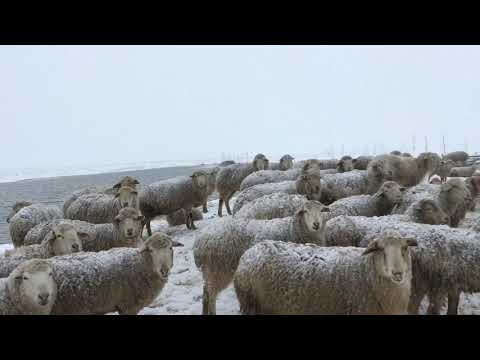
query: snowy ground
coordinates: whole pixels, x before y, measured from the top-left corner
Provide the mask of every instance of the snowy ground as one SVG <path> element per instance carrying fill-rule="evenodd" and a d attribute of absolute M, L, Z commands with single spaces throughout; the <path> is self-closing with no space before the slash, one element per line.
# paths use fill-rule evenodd
<path fill-rule="evenodd" d="M 152 231 L 163 231 L 184 244 L 184 247 L 174 247 L 174 264 L 168 282 L 160 295 L 150 306 L 143 309 L 139 314 L 143 315 L 190 315 L 201 314 L 202 308 L 202 277 L 194 262 L 192 248 L 198 231 L 187 230 L 185 226 L 169 227 L 165 220 L 161 219 L 152 222 Z M 217 314 L 239 315 L 239 306 L 232 285 L 220 294 L 217 303 Z M 466 295 L 462 294 L 459 307 L 459 313 L 466 315 L 480 315 L 480 293 L 472 295 Z M 217 219 L 218 199 L 208 203 L 208 214 L 204 214 L 204 220 L 195 222 L 196 226 L 201 229 Z M 0 245 L 0 254 L 7 249 L 13 247 L 9 244 Z M 429 302 L 423 300 L 421 313 L 425 313 Z"/>

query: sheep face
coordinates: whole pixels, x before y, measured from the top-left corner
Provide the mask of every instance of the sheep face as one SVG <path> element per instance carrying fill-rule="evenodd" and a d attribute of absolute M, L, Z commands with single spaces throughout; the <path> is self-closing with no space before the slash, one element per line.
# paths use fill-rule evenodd
<path fill-rule="evenodd" d="M 434 201 L 430 199 L 422 199 L 417 205 L 414 211 L 415 221 L 426 224 L 433 225 L 439 225 L 443 224 L 448 225 L 450 224 L 450 218 L 448 214 L 444 212 L 442 208 Z"/>
<path fill-rule="evenodd" d="M 399 184 L 393 181 L 387 181 L 382 184 L 378 192 L 378 196 L 383 197 L 388 202 L 392 205 L 398 204 L 402 201 L 403 197 L 403 194 L 405 190 L 405 187 L 400 186 Z"/>
<path fill-rule="evenodd" d="M 349 159 L 344 159 L 340 160 L 337 164 L 337 171 L 340 173 L 346 172 L 354 170 L 354 164 L 352 159 L 351 158 Z"/>
<path fill-rule="evenodd" d="M 150 255 L 153 266 L 154 271 L 161 277 L 167 277 L 171 268 L 173 267 L 173 246 L 182 246 L 184 245 L 173 240 L 167 235 L 163 233 L 158 232 L 153 234 L 144 242 L 141 248 L 141 252 Z"/>
<path fill-rule="evenodd" d="M 126 239 L 131 239 L 139 237 L 141 234 L 142 224 L 144 217 L 136 209 L 129 207 L 123 208 L 115 218 L 115 221 L 122 237 Z"/>
<path fill-rule="evenodd" d="M 421 153 L 416 159 L 417 166 L 421 173 L 427 174 L 430 175 L 437 169 L 441 161 L 441 158 L 435 153 L 427 152 L 425 153 Z"/>
<path fill-rule="evenodd" d="M 287 154 L 288 155 L 284 155 L 280 160 L 280 164 L 279 166 L 280 170 L 287 170 L 292 168 L 293 166 L 293 162 L 294 158 L 291 156 Z"/>
<path fill-rule="evenodd" d="M 209 172 L 208 173 L 208 182 L 209 192 L 213 192 L 215 190 L 216 182 L 216 177 L 219 170 L 219 168 L 215 168 Z"/>
<path fill-rule="evenodd" d="M 326 223 L 328 219 L 326 214 L 331 210 L 326 206 L 317 201 L 307 201 L 296 213 L 295 217 L 300 217 L 300 221 L 304 226 L 304 230 L 311 235 L 312 238 L 323 238 L 324 231 Z"/>
<path fill-rule="evenodd" d="M 376 273 L 382 277 L 391 280 L 394 284 L 402 285 L 411 279 L 411 257 L 409 247 L 418 245 L 414 238 L 403 238 L 397 233 L 386 233 L 382 238 L 376 239 L 369 244 L 363 255 L 371 253 L 373 257 L 373 260 Z"/>
<path fill-rule="evenodd" d="M 115 195 L 119 202 L 121 207 L 123 208 L 130 207 L 134 207 L 135 209 L 138 199 L 138 194 L 137 190 L 131 187 L 125 186 L 121 186 Z"/>
<path fill-rule="evenodd" d="M 319 174 L 310 173 L 300 175 L 296 182 L 296 189 L 298 194 L 306 196 L 308 200 L 320 201 L 321 197 L 321 182 Z"/>
<path fill-rule="evenodd" d="M 11 273 L 8 279 L 8 287 L 10 294 L 13 294 L 17 308 L 21 309 L 23 314 L 49 314 L 56 299 L 57 293 L 57 286 L 53 278 L 52 273 L 53 269 L 51 264 L 47 260 L 34 259 L 21 264 Z"/>
<path fill-rule="evenodd" d="M 111 188 L 115 189 L 119 189 L 123 186 L 131 187 L 132 188 L 136 188 L 136 185 L 139 184 L 138 180 L 130 176 L 126 176 L 123 178 Z"/>
<path fill-rule="evenodd" d="M 190 177 L 192 180 L 193 185 L 195 189 L 202 190 L 209 186 L 209 179 L 207 173 L 203 171 L 195 171 Z"/>
<path fill-rule="evenodd" d="M 254 159 L 253 161 L 253 165 L 256 171 L 264 170 L 268 169 L 269 165 L 269 160 L 262 154 L 257 154 Z"/>
<path fill-rule="evenodd" d="M 82 233 L 78 234 L 75 228 L 71 224 L 65 223 L 60 223 L 51 230 L 48 240 L 55 256 L 71 254 L 72 253 L 80 252 L 83 250 L 82 246 L 82 242 L 81 238 L 88 236 Z"/>
<path fill-rule="evenodd" d="M 23 208 L 28 206 L 32 205 L 32 203 L 27 201 L 19 201 L 14 204 L 11 211 L 8 216 L 6 220 L 7 223 L 9 223 L 12 217 L 19 211 Z"/>

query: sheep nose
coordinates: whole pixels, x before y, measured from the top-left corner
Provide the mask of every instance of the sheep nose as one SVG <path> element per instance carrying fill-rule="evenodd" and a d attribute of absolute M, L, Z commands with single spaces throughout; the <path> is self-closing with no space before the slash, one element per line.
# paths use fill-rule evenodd
<path fill-rule="evenodd" d="M 72 246 L 73 250 L 78 251 L 79 249 L 79 248 L 78 244 L 73 244 Z"/>
<path fill-rule="evenodd" d="M 314 222 L 313 224 L 314 230 L 318 230 L 319 228 L 319 224 L 320 226 L 319 222 Z"/>
<path fill-rule="evenodd" d="M 48 302 L 49 294 L 47 293 L 42 293 L 38 295 L 39 301 L 40 299 L 40 304 L 42 305 L 46 305 Z"/>
<path fill-rule="evenodd" d="M 133 229 L 128 229 L 127 232 L 128 235 L 132 235 L 133 233 Z"/>
<path fill-rule="evenodd" d="M 403 273 L 398 271 L 392 271 L 392 275 L 394 279 L 395 280 L 399 282 L 402 281 L 403 275 Z"/>
<path fill-rule="evenodd" d="M 128 207 L 128 202 L 124 202 L 123 205 L 123 207 Z"/>

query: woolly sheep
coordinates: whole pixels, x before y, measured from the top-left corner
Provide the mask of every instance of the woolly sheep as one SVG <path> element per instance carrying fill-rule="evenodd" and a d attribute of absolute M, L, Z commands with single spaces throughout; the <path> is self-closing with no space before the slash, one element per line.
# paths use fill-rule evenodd
<path fill-rule="evenodd" d="M 455 162 L 459 162 L 464 163 L 469 157 L 468 153 L 467 153 L 463 151 L 456 151 L 454 152 L 448 153 L 448 154 L 444 156 L 444 158 L 449 159 Z"/>
<path fill-rule="evenodd" d="M 472 177 L 465 179 L 465 183 L 471 195 L 471 203 L 467 205 L 468 210 L 470 211 L 474 211 L 476 207 L 476 200 L 480 194 L 480 173 L 478 174 L 474 174 Z"/>
<path fill-rule="evenodd" d="M 293 216 L 297 210 L 301 208 L 308 200 L 305 196 L 288 194 L 280 192 L 276 192 L 256 199 L 246 204 L 235 214 L 235 218 L 239 218 L 263 220 Z"/>
<path fill-rule="evenodd" d="M 238 164 L 231 165 L 223 168 L 218 172 L 216 186 L 219 197 L 218 216 L 222 218 L 222 209 L 224 202 L 228 214 L 232 215 L 229 202 L 231 198 L 240 188 L 241 183 L 247 176 L 256 171 L 263 170 L 268 167 L 268 159 L 262 154 L 257 154 L 252 163 Z"/>
<path fill-rule="evenodd" d="M 276 170 L 285 171 L 291 169 L 293 166 L 293 162 L 294 158 L 291 155 L 287 154 L 283 156 L 282 156 L 279 162 L 280 163 L 273 163 L 270 165 L 270 169 L 272 170 Z"/>
<path fill-rule="evenodd" d="M 437 174 L 440 176 L 441 183 L 442 183 L 446 182 L 447 178 L 450 174 L 452 169 L 455 165 L 453 161 L 450 159 L 443 157 L 440 161 L 438 166 L 435 172 Z"/>
<path fill-rule="evenodd" d="M 49 206 L 41 204 L 31 204 L 33 205 L 26 206 L 22 208 L 13 216 L 9 219 L 9 231 L 14 246 L 18 247 L 23 245 L 24 238 L 28 231 L 38 224 L 54 219 L 61 218 L 63 217 L 59 208 L 54 206 Z"/>
<path fill-rule="evenodd" d="M 409 300 L 411 291 L 412 263 L 409 247 L 417 245 L 414 238 L 402 238 L 397 234 L 386 234 L 371 242 L 367 249 L 351 247 L 322 247 L 310 244 L 302 244 L 284 243 L 267 240 L 248 250 L 241 258 L 234 279 L 235 291 L 240 304 L 240 309 L 243 314 L 340 314 L 344 315 L 367 314 L 400 315 L 407 314 Z"/>
<path fill-rule="evenodd" d="M 83 234 L 78 234 L 76 230 L 71 224 L 65 223 L 60 223 L 53 228 L 45 239 L 39 244 L 24 246 L 11 250 L 7 250 L 0 258 L 0 278 L 7 277 L 21 263 L 34 258 L 45 259 L 55 256 L 68 254 L 82 251 L 82 244 Z"/>
<path fill-rule="evenodd" d="M 181 209 L 166 216 L 166 220 L 170 227 L 171 226 L 177 226 L 181 225 L 186 224 L 185 220 L 187 215 L 186 214 L 184 209 Z M 192 215 L 193 221 L 203 220 L 203 216 L 201 211 L 193 207 L 192 211 Z"/>
<path fill-rule="evenodd" d="M 305 160 L 299 161 L 294 164 L 294 168 L 303 168 L 306 163 L 313 163 L 318 164 L 319 168 L 322 170 L 331 169 L 335 169 L 337 168 L 337 164 L 339 160 L 335 159 L 309 159 Z"/>
<path fill-rule="evenodd" d="M 460 292 L 474 293 L 480 291 L 480 234 L 470 230 L 456 229 L 443 225 L 431 225 L 397 221 L 388 217 L 346 217 L 340 216 L 327 222 L 325 232 L 328 246 L 355 246 L 366 247 L 371 241 L 388 229 L 393 229 L 397 231 L 403 236 L 416 238 L 419 246 L 412 253 L 413 278 L 412 283 L 412 294 L 409 306 L 409 312 L 413 314 L 418 313 L 419 306 L 424 296 L 428 295 L 430 302 L 429 313 L 438 313 L 443 302 L 445 295 L 449 293 L 448 314 L 456 314 Z"/>
<path fill-rule="evenodd" d="M 227 160 L 222 162 L 218 165 L 221 167 L 223 167 L 235 164 L 235 161 L 231 160 Z"/>
<path fill-rule="evenodd" d="M 49 315 L 57 296 L 57 285 L 52 276 L 52 266 L 47 260 L 33 259 L 22 263 L 15 269 L 11 273 L 7 278 L 0 278 L 0 315 Z"/>
<path fill-rule="evenodd" d="M 391 155 L 402 156 L 402 152 L 397 150 L 393 150 L 395 151 L 391 151 L 390 154 Z"/>
<path fill-rule="evenodd" d="M 381 216 L 389 214 L 395 205 L 399 204 L 402 200 L 402 196 L 405 188 L 392 181 L 386 181 L 374 195 L 357 195 L 344 198 L 338 200 L 329 205 L 330 211 L 328 216 L 331 218 L 341 215 L 364 216 Z"/>
<path fill-rule="evenodd" d="M 139 209 L 138 193 L 136 189 L 126 186 L 121 186 L 114 196 L 102 193 L 95 193 L 79 196 L 76 200 L 71 203 L 66 212 L 65 217 L 68 219 L 85 221 L 95 224 L 100 224 L 111 223 L 118 214 L 121 208 L 130 207 Z"/>
<path fill-rule="evenodd" d="M 367 170 L 368 164 L 373 160 L 373 156 L 360 156 L 352 160 L 353 164 L 355 169 L 360 170 Z"/>
<path fill-rule="evenodd" d="M 376 192 L 383 182 L 388 180 L 395 181 L 401 185 L 408 187 L 416 185 L 422 181 L 425 177 L 429 177 L 437 167 L 440 160 L 437 154 L 429 153 L 425 153 L 416 158 L 405 157 L 393 155 L 380 155 L 376 157 L 369 163 L 367 168 L 368 178 L 368 194 L 372 194 Z"/>
<path fill-rule="evenodd" d="M 156 182 L 145 187 L 140 193 L 139 197 L 140 209 L 145 218 L 148 235 L 151 236 L 151 220 L 160 215 L 167 215 L 184 208 L 186 216 L 185 222 L 188 229 L 196 229 L 192 217 L 191 211 L 193 207 L 203 204 L 207 199 L 209 190 L 208 181 L 208 174 L 203 171 L 196 171 L 190 176 L 182 176 Z"/>
<path fill-rule="evenodd" d="M 59 284 L 57 298 L 52 310 L 52 314 L 105 314 L 111 312 L 117 312 L 121 314 L 136 314 L 142 309 L 147 306 L 158 296 L 168 280 L 169 272 L 173 265 L 173 246 L 184 246 L 162 233 L 156 233 L 151 236 L 138 248 L 118 248 L 95 253 L 87 252 L 51 258 L 54 279 Z"/>
<path fill-rule="evenodd" d="M 353 160 L 352 158 L 348 156 L 349 157 L 344 157 L 338 161 L 336 168 L 338 172 L 338 173 L 342 173 L 354 170 L 354 165 Z"/>
<path fill-rule="evenodd" d="M 239 194 L 234 204 L 233 213 L 234 215 L 240 210 L 242 206 L 249 202 L 262 196 L 272 194 L 276 192 L 281 192 L 289 194 L 294 194 L 305 195 L 308 200 L 320 200 L 322 194 L 321 181 L 320 176 L 311 171 L 298 177 L 296 181 L 288 181 L 277 183 L 269 183 L 256 185 L 246 189 Z"/>
<path fill-rule="evenodd" d="M 365 194 L 368 186 L 368 182 L 367 171 L 357 170 L 353 170 L 345 173 L 329 174 L 322 176 L 321 183 L 321 190 L 322 192 L 320 201 L 325 204 L 330 204 L 340 199 L 351 196 Z"/>
<path fill-rule="evenodd" d="M 401 156 L 406 157 L 414 157 L 410 154 L 411 153 L 405 152 L 401 154 Z"/>
<path fill-rule="evenodd" d="M 463 167 L 452 167 L 450 171 L 450 177 L 469 177 L 473 176 L 473 175 L 477 169 L 477 166 L 465 166 Z"/>
<path fill-rule="evenodd" d="M 83 251 L 98 251 L 107 250 L 114 247 L 136 247 L 141 241 L 141 235 L 142 225 L 144 218 L 137 209 L 127 207 L 122 209 L 111 224 L 93 224 L 81 221 L 64 219 L 43 223 L 32 229 L 26 236 L 26 243 L 31 244 L 39 243 L 58 222 L 67 223 L 71 224 L 82 237 Z"/>
<path fill-rule="evenodd" d="M 124 186 L 130 187 L 136 189 L 136 185 L 140 184 L 139 183 L 139 181 L 133 177 L 129 176 L 124 176 L 120 181 L 113 185 L 112 189 L 119 189 Z"/>
<path fill-rule="evenodd" d="M 33 204 L 31 202 L 22 200 L 15 203 L 12 207 L 12 209 L 6 219 L 6 222 L 9 223 L 11 218 L 19 211 L 23 208 L 29 206 Z"/>
<path fill-rule="evenodd" d="M 240 258 L 245 251 L 259 241 L 266 239 L 295 242 L 324 244 L 324 227 L 326 220 L 325 215 L 329 209 L 316 201 L 309 201 L 291 217 L 268 220 L 256 220 L 227 218 L 223 221 L 212 224 L 206 227 L 196 239 L 193 248 L 195 264 L 201 270 L 204 282 L 203 299 L 203 314 L 215 314 L 216 299 L 219 293 L 228 286 L 232 279 Z"/>

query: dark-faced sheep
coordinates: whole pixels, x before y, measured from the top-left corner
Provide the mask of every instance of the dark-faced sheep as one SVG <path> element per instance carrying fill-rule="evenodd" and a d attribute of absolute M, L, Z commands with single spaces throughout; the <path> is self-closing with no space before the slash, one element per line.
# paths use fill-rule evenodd
<path fill-rule="evenodd" d="M 280 163 L 271 163 L 270 165 L 270 169 L 272 170 L 276 170 L 285 171 L 291 169 L 293 166 L 293 161 L 294 159 L 291 155 L 287 154 L 283 156 L 282 156 L 279 162 Z"/>

